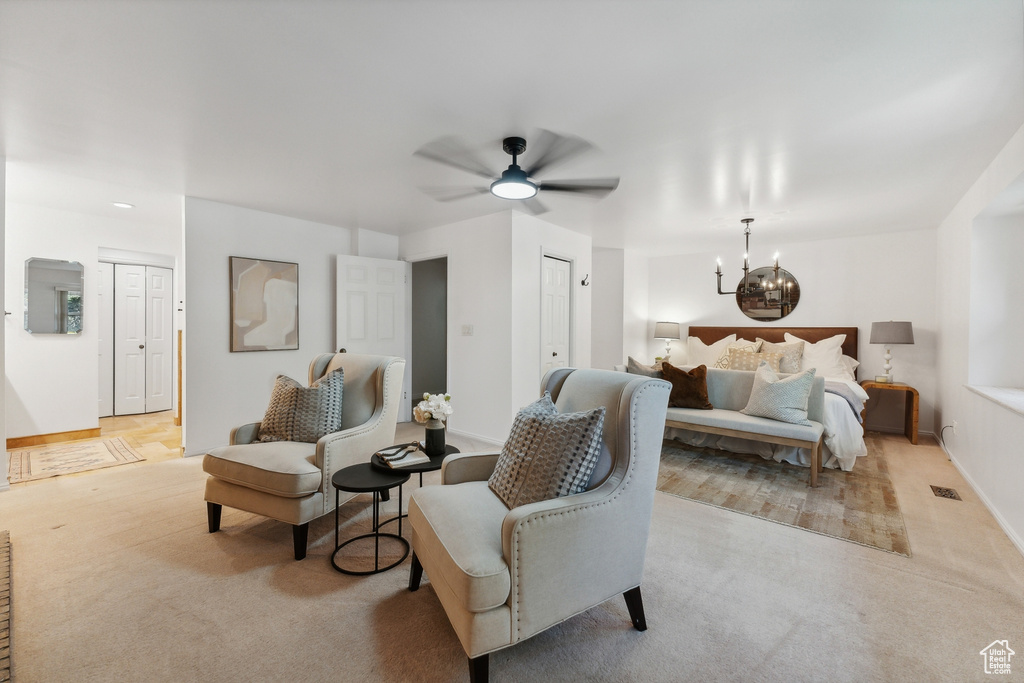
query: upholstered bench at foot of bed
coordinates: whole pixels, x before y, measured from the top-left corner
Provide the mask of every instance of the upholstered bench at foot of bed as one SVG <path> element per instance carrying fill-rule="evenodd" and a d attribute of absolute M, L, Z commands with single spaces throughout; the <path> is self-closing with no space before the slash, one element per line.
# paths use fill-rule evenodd
<path fill-rule="evenodd" d="M 822 448 L 824 429 L 822 423 L 810 420 L 811 426 L 799 425 L 748 415 L 735 410 L 720 409 L 706 410 L 670 407 L 667 411 L 666 426 L 704 433 L 755 440 L 782 445 L 809 448 L 811 455 L 809 482 L 812 487 L 817 487 L 818 473 L 822 471 Z"/>

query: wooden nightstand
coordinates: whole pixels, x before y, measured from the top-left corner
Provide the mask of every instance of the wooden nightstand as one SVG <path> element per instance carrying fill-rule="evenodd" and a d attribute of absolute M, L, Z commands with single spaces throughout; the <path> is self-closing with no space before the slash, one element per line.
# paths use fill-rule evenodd
<path fill-rule="evenodd" d="M 905 434 L 912 444 L 918 445 L 919 393 L 916 389 L 904 383 L 881 383 L 870 380 L 866 380 L 860 383 L 866 392 L 873 389 L 905 392 Z M 865 420 L 865 431 L 866 429 L 866 418 Z"/>

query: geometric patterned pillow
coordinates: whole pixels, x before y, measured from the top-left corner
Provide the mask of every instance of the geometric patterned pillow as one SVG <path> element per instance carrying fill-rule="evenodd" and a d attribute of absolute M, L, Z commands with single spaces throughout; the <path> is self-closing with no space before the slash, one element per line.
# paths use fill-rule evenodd
<path fill-rule="evenodd" d="M 487 486 L 509 509 L 535 502 L 574 494 L 585 490 L 601 452 L 605 407 L 583 412 L 558 414 L 548 394 L 544 398 L 520 410 L 513 423 L 510 435 L 503 447 Z"/>
<path fill-rule="evenodd" d="M 749 415 L 758 416 L 795 424 L 812 426 L 807 417 L 809 395 L 814 381 L 815 370 L 812 368 L 807 371 L 781 379 L 766 363 L 762 363 L 755 372 L 754 382 L 747 405 L 740 412 Z"/>
<path fill-rule="evenodd" d="M 755 371 L 759 366 L 761 361 L 767 362 L 771 369 L 776 372 L 780 372 L 780 364 L 783 354 L 775 352 L 763 352 L 754 353 L 738 349 L 730 349 L 729 369 L 736 370 Z"/>
<path fill-rule="evenodd" d="M 730 353 L 733 349 L 747 351 L 752 353 L 756 353 L 760 351 L 762 345 L 760 341 L 751 342 L 741 339 L 729 344 L 713 366 L 720 369 L 730 369 Z"/>
<path fill-rule="evenodd" d="M 801 365 L 804 347 L 802 343 L 798 342 L 784 343 L 774 343 L 759 339 L 762 343 L 761 352 L 782 353 L 782 358 L 779 371 L 789 374 L 800 372 L 802 368 Z"/>
<path fill-rule="evenodd" d="M 280 375 L 276 378 L 269 405 L 258 432 L 258 441 L 264 442 L 277 441 L 290 441 L 314 443 L 327 434 L 340 431 L 342 422 L 343 369 L 338 369 L 319 379 L 309 388 L 286 376 Z"/>

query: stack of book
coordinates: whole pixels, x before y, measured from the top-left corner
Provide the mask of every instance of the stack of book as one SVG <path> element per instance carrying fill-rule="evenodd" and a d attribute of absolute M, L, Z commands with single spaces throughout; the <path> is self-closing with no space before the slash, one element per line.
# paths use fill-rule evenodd
<path fill-rule="evenodd" d="M 375 454 L 390 467 L 395 468 L 401 468 L 423 463 L 430 462 L 430 458 L 423 452 L 419 448 L 418 443 L 413 443 L 394 446 L 379 451 Z"/>

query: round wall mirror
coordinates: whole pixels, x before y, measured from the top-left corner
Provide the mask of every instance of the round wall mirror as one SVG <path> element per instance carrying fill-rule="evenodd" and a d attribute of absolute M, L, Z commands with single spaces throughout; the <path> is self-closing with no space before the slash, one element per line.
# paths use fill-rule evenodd
<path fill-rule="evenodd" d="M 764 321 L 777 320 L 785 317 L 795 309 L 800 297 L 800 287 L 794 276 L 784 268 L 762 267 L 751 270 L 746 279 L 746 287 L 743 279 L 739 282 L 736 292 L 736 300 L 741 311 L 750 318 Z"/>

